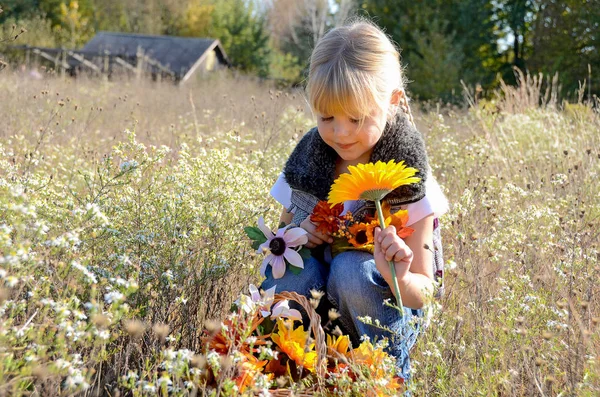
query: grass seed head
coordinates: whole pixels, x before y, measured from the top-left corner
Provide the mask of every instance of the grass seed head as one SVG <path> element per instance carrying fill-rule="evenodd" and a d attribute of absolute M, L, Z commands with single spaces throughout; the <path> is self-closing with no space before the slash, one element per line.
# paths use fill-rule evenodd
<path fill-rule="evenodd" d="M 542 333 L 542 337 L 546 340 L 551 340 L 554 336 L 553 332 L 545 331 Z"/>
<path fill-rule="evenodd" d="M 104 328 L 108 327 L 111 323 L 110 319 L 105 315 L 103 314 L 94 314 L 91 319 L 94 324 L 99 328 Z"/>
<path fill-rule="evenodd" d="M 142 322 L 138 320 L 134 319 L 132 320 L 127 320 L 124 325 L 126 331 L 132 338 L 136 339 L 141 337 L 144 333 L 146 329 L 146 325 Z"/>
<path fill-rule="evenodd" d="M 221 323 L 215 320 L 207 320 L 206 322 L 205 320 L 204 328 L 206 329 L 208 333 L 213 334 L 218 333 L 221 328 Z"/>
<path fill-rule="evenodd" d="M 153 326 L 153 330 L 156 335 L 162 340 L 163 340 L 169 335 L 170 329 L 169 325 L 162 323 L 157 323 Z"/>
<path fill-rule="evenodd" d="M 192 357 L 191 361 L 192 367 L 202 369 L 206 368 L 207 361 L 205 357 L 201 354 L 197 354 Z"/>
<path fill-rule="evenodd" d="M 315 299 L 319 300 L 324 296 L 325 292 L 313 289 L 312 290 L 311 288 L 310 293 L 313 299 Z"/>
<path fill-rule="evenodd" d="M 333 308 L 328 311 L 328 317 L 330 321 L 333 321 L 337 320 L 340 316 L 339 312 L 335 309 Z"/>

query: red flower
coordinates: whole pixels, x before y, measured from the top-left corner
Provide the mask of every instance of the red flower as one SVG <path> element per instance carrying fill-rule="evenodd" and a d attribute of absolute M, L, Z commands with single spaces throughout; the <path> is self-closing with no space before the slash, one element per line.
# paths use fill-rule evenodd
<path fill-rule="evenodd" d="M 313 212 L 310 216 L 310 220 L 317 225 L 317 230 L 324 234 L 329 234 L 337 232 L 339 230 L 340 222 L 339 216 L 342 212 L 344 208 L 342 203 L 336 205 L 331 208 L 327 201 L 320 201 L 313 210 Z"/>

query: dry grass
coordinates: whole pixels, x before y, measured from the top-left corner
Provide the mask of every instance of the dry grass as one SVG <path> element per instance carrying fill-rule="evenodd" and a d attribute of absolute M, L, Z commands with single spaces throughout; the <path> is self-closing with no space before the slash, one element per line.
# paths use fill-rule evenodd
<path fill-rule="evenodd" d="M 175 87 L 165 84 L 48 79 L 36 81 L 9 74 L 0 75 L 0 223 L 11 227 L 0 234 L 4 278 L 0 364 L 2 383 L 0 394 L 71 393 L 65 382 L 75 376 L 49 363 L 60 358 L 79 370 L 92 392 L 112 393 L 113 388 L 142 390 L 161 376 L 161 350 L 188 349 L 199 352 L 198 336 L 207 319 L 221 318 L 236 295 L 256 278 L 257 259 L 249 251 L 240 229 L 264 213 L 273 225 L 279 210 L 266 194 L 298 137 L 312 124 L 300 94 L 284 93 L 252 81 L 219 76 L 192 87 Z M 444 108 L 414 115 L 426 139 L 435 174 L 453 205 L 450 213 L 442 219 L 445 257 L 457 267 L 448 270 L 442 307 L 414 351 L 414 395 L 593 396 L 600 394 L 598 259 L 600 200 L 596 183 L 600 172 L 600 117 L 585 104 L 562 105 L 547 99 L 537 79 L 527 86 L 516 90 L 505 87 L 505 96 L 492 101 L 474 100 L 469 111 Z M 98 285 L 84 283 L 81 274 L 68 269 L 72 260 L 86 265 L 99 278 Z M 66 323 L 79 330 L 73 311 L 85 312 L 89 319 L 80 321 L 82 338 L 78 343 L 61 327 Z M 124 292 L 128 307 L 103 301 L 108 290 Z M 77 234 L 79 245 L 50 246 L 45 242 L 65 238 L 66 233 Z M 42 299 L 62 302 L 72 313 L 65 318 Z M 117 279 L 137 282 L 138 287 L 127 293 Z M 98 303 L 96 315 L 82 306 L 87 302 Z M 45 235 L 34 231 L 36 222 L 49 227 Z M 72 215 L 88 204 L 97 205 L 83 215 Z M 135 371 L 145 383 L 132 381 L 128 371 Z M 111 332 L 105 341 L 97 336 L 103 329 Z M 74 352 L 82 354 L 84 363 L 76 364 Z M 109 220 L 105 225 L 99 215 L 88 215 L 97 210 Z M 126 129 L 135 130 L 135 139 L 122 133 Z M 82 304 L 69 303 L 75 295 Z M 36 255 L 23 256 L 19 249 Z"/>

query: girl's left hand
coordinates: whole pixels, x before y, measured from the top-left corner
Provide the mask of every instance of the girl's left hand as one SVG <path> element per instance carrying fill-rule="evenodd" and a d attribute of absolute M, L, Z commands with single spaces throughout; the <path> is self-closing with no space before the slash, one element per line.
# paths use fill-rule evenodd
<path fill-rule="evenodd" d="M 377 269 L 391 287 L 391 270 L 389 265 L 389 261 L 393 261 L 396 269 L 396 276 L 399 283 L 408 276 L 413 257 L 413 252 L 403 240 L 396 234 L 396 230 L 394 226 L 390 226 L 382 231 L 379 227 L 375 228 L 374 241 L 374 256 Z"/>

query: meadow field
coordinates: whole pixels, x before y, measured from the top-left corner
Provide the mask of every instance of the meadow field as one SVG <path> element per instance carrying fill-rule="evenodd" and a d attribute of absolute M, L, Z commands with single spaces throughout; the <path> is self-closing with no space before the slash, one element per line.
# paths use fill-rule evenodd
<path fill-rule="evenodd" d="M 249 283 L 259 284 L 260 259 L 251 247 L 243 229 L 262 216 L 275 226 L 281 210 L 268 193 L 296 142 L 314 123 L 301 92 L 279 91 L 265 83 L 221 75 L 189 87 L 145 82 L 60 79 L 52 76 L 39 81 L 3 71 L 0 82 L 0 396 L 109 395 L 236 395 L 236 389 L 223 380 L 218 389 L 207 387 L 191 375 L 207 365 L 200 339 L 204 328 L 217 327 L 241 292 L 247 293 Z M 433 171 L 452 205 L 441 221 L 446 263 L 445 294 L 435 305 L 435 316 L 412 352 L 414 375 L 409 387 L 415 396 L 600 396 L 600 236 L 600 115 L 590 102 L 561 103 L 523 75 L 520 88 L 504 87 L 492 99 L 482 100 L 477 92 L 467 95 L 469 106 L 414 105 L 416 122 L 426 141 Z M 338 395 L 372 395 L 351 385 L 338 390 Z"/>

